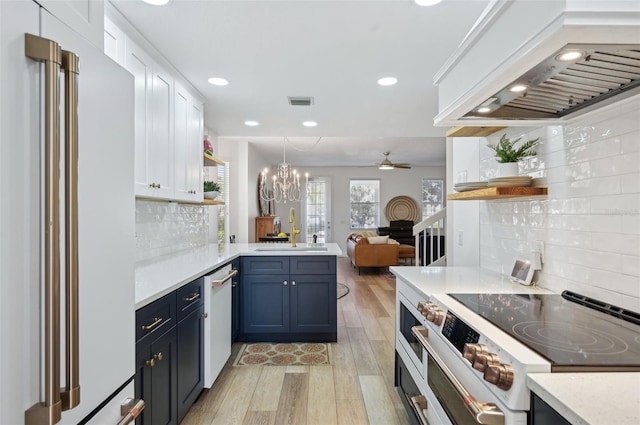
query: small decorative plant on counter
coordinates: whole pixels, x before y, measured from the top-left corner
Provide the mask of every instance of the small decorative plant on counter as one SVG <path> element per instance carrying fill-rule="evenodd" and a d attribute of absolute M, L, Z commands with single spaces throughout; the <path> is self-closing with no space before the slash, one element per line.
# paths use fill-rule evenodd
<path fill-rule="evenodd" d="M 501 177 L 510 176 L 518 176 L 518 167 L 517 163 L 521 160 L 528 157 L 535 156 L 537 153 L 534 148 L 538 145 L 540 138 L 533 139 L 523 143 L 518 147 L 514 146 L 522 139 L 520 138 L 512 141 L 504 134 L 503 134 L 498 144 L 489 144 L 486 146 L 495 152 L 495 156 L 499 164 L 499 173 Z"/>
<path fill-rule="evenodd" d="M 204 197 L 208 199 L 216 199 L 219 194 L 220 190 L 220 186 L 217 182 L 211 181 L 204 181 L 203 189 L 204 193 Z"/>

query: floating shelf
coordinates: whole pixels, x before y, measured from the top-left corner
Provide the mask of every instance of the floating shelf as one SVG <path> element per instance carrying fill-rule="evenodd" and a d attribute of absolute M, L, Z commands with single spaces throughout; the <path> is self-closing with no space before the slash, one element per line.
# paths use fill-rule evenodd
<path fill-rule="evenodd" d="M 204 199 L 202 203 L 204 205 L 224 205 L 224 201 L 220 200 L 218 200 Z"/>
<path fill-rule="evenodd" d="M 207 166 L 224 166 L 225 164 L 224 162 L 213 156 L 205 153 L 203 153 L 204 161 L 204 165 Z"/>
<path fill-rule="evenodd" d="M 490 187 L 481 189 L 451 194 L 447 196 L 447 200 L 481 200 L 502 199 L 520 197 L 542 196 L 547 195 L 548 191 L 546 187 Z"/>
<path fill-rule="evenodd" d="M 454 127 L 450 129 L 446 132 L 446 137 L 486 137 L 506 127 L 464 127 Z"/>

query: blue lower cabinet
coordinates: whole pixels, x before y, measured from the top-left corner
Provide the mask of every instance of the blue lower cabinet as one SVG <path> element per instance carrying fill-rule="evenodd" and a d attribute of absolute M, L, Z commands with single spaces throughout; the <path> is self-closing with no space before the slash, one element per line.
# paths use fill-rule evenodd
<path fill-rule="evenodd" d="M 276 256 L 262 257 L 243 257 L 241 267 L 242 328 L 238 337 L 239 341 L 304 342 L 332 342 L 337 340 L 336 259 L 331 256 L 298 256 L 286 257 Z M 273 265 L 268 264 L 273 260 Z M 276 274 L 276 270 L 282 273 Z"/>
<path fill-rule="evenodd" d="M 136 421 L 137 424 L 147 425 L 164 424 L 179 424 L 176 402 L 177 395 L 177 362 L 177 343 L 176 328 L 175 326 L 156 339 L 140 346 L 136 346 L 137 369 L 135 383 L 136 397 L 145 400 L 146 406 Z"/>
<path fill-rule="evenodd" d="M 195 401 L 203 388 L 204 380 L 204 306 L 202 305 L 190 313 L 182 320 L 177 325 L 177 368 L 179 372 L 177 378 L 178 389 L 177 392 L 178 414 L 178 423 L 182 420 L 191 406 Z"/>
<path fill-rule="evenodd" d="M 136 313 L 136 366 L 135 389 L 136 397 L 144 400 L 147 405 L 135 422 L 139 425 L 178 425 L 203 389 L 204 375 L 204 316 L 204 306 L 202 297 L 204 280 L 200 278 L 140 309 Z"/>
<path fill-rule="evenodd" d="M 242 280 L 243 300 L 243 333 L 284 333 L 289 332 L 289 275 L 248 275 Z"/>
<path fill-rule="evenodd" d="M 289 300 L 290 304 L 290 332 L 298 333 L 319 332 L 328 332 L 335 331 L 337 322 L 337 296 L 336 292 L 337 288 L 335 275 L 291 275 Z"/>

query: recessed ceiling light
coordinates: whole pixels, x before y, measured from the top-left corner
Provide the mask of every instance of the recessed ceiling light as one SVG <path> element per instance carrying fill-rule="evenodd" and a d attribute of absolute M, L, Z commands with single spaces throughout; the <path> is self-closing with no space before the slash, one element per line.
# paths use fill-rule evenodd
<path fill-rule="evenodd" d="M 148 4 L 156 6 L 160 6 L 168 4 L 171 0 L 141 0 L 144 2 Z"/>
<path fill-rule="evenodd" d="M 518 93 L 523 92 L 527 90 L 527 86 L 526 85 L 518 84 L 513 86 L 509 89 L 511 92 Z"/>
<path fill-rule="evenodd" d="M 556 60 L 566 62 L 573 61 L 581 58 L 585 56 L 586 52 L 579 50 L 569 50 L 559 54 L 559 55 L 555 57 Z"/>
<path fill-rule="evenodd" d="M 252 127 L 259 126 L 259 122 L 251 120 L 249 120 L 244 122 L 245 125 L 248 126 Z"/>
<path fill-rule="evenodd" d="M 486 113 L 491 112 L 491 108 L 487 107 L 481 107 L 476 110 L 479 113 Z"/>
<path fill-rule="evenodd" d="M 414 0 L 415 3 L 420 6 L 431 6 L 439 3 L 443 0 Z"/>
<path fill-rule="evenodd" d="M 229 81 L 223 78 L 217 77 L 212 77 L 207 80 L 210 84 L 217 86 L 225 86 L 229 84 Z"/>
<path fill-rule="evenodd" d="M 379 85 L 384 86 L 390 86 L 395 84 L 398 82 L 397 78 L 393 77 L 383 77 L 385 78 L 380 78 L 377 82 Z"/>
<path fill-rule="evenodd" d="M 318 125 L 318 123 L 314 121 L 306 121 L 302 123 L 303 126 L 308 127 L 314 127 Z"/>

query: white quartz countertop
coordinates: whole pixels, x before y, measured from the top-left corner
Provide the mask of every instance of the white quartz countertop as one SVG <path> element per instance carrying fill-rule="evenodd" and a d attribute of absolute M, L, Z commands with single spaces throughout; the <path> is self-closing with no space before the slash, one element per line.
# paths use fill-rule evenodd
<path fill-rule="evenodd" d="M 406 283 L 427 296 L 435 294 L 462 293 L 550 293 L 546 289 L 522 285 L 510 281 L 509 277 L 477 267 L 460 267 L 456 266 L 438 267 L 417 267 L 396 266 L 390 267 L 390 271 Z"/>
<path fill-rule="evenodd" d="M 272 243 L 256 244 L 241 244 L 211 244 L 168 255 L 136 264 L 135 277 L 135 308 L 138 309 L 154 301 L 197 278 L 226 264 L 239 256 L 274 255 L 298 256 L 303 255 L 328 255 L 337 256 L 343 253 L 337 244 L 331 243 L 314 245 L 301 243 L 297 244 L 298 250 L 293 250 L 290 244 L 276 244 Z M 314 250 L 318 248 L 327 249 L 323 251 Z M 260 249 L 269 249 L 264 252 Z"/>
<path fill-rule="evenodd" d="M 615 373 L 601 372 L 599 373 L 550 373 L 528 374 L 527 381 L 528 387 L 560 414 L 573 424 L 602 425 L 606 424 L 625 425 L 635 425 L 640 424 L 640 373 L 629 372 Z"/>

